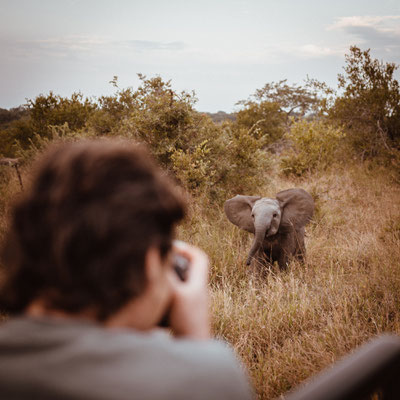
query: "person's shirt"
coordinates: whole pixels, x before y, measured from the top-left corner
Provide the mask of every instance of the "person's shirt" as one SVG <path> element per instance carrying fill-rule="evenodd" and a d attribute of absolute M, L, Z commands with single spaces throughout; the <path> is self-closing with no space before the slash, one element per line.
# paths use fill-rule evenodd
<path fill-rule="evenodd" d="M 83 399 L 88 400 L 119 399 L 172 399 L 176 400 L 217 399 L 244 400 L 252 398 L 253 394 L 244 371 L 230 348 L 222 342 L 214 340 L 202 341 L 175 339 L 164 333 L 144 333 L 128 330 L 107 329 L 93 323 L 76 320 L 61 320 L 49 318 L 41 318 L 19 317 L 0 324 L 0 398 L 11 400 Z"/>

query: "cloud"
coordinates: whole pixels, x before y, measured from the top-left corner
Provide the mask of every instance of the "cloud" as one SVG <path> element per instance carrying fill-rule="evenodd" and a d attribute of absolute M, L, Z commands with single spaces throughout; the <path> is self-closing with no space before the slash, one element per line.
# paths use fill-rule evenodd
<path fill-rule="evenodd" d="M 344 51 L 343 47 L 332 47 L 320 46 L 313 44 L 307 44 L 301 46 L 293 50 L 299 55 L 308 58 L 316 58 L 330 56 L 338 56 L 342 55 Z"/>
<path fill-rule="evenodd" d="M 382 29 L 389 29 L 383 25 L 385 25 L 394 21 L 400 20 L 400 16 L 353 16 L 349 17 L 342 17 L 337 19 L 333 25 L 332 25 L 327 29 L 332 29 L 332 30 L 340 28 L 355 27 L 374 27 Z"/>
<path fill-rule="evenodd" d="M 336 20 L 335 23 L 328 27 L 328 30 L 340 30 L 355 37 L 363 46 L 374 49 L 376 51 L 383 51 L 387 53 L 391 53 L 396 57 L 400 58 L 400 15 L 394 15 L 390 16 L 359 16 L 343 17 Z"/>
<path fill-rule="evenodd" d="M 348 47 L 341 45 L 324 45 L 312 43 L 300 44 L 302 43 L 289 43 L 280 44 L 279 46 L 269 46 L 267 51 L 269 56 L 268 61 L 272 55 L 274 60 L 279 63 L 294 57 L 296 59 L 302 60 L 327 58 L 328 57 L 342 57 Z"/>
<path fill-rule="evenodd" d="M 285 58 L 292 56 L 298 59 L 306 60 L 311 59 L 320 59 L 332 57 L 342 57 L 347 52 L 350 45 L 355 44 L 363 48 L 371 48 L 376 56 L 389 57 L 396 62 L 400 62 L 400 15 L 393 15 L 389 16 L 356 16 L 342 17 L 335 20 L 334 23 L 327 27 L 327 31 L 341 31 L 346 35 L 339 39 L 336 36 L 333 40 L 323 42 L 309 43 L 279 43 L 279 46 L 271 46 L 268 50 L 270 54 L 274 54 L 276 59 L 280 61 Z"/>
<path fill-rule="evenodd" d="M 175 41 L 175 42 L 150 41 L 146 40 L 112 40 L 107 38 L 94 36 L 69 36 L 65 37 L 59 37 L 36 40 L 13 41 L 12 43 L 2 43 L 2 47 L 8 47 L 14 55 L 29 56 L 49 56 L 61 58 L 68 57 L 75 57 L 85 55 L 91 55 L 118 52 L 122 50 L 130 50 L 135 53 L 152 52 L 172 52 L 181 50 L 185 48 L 184 42 Z"/>
<path fill-rule="evenodd" d="M 181 50 L 185 48 L 185 44 L 179 41 L 171 42 L 145 41 L 147 40 L 129 40 L 127 41 L 113 42 L 118 46 L 125 46 L 131 48 L 135 50 L 143 51 L 150 50 Z"/>

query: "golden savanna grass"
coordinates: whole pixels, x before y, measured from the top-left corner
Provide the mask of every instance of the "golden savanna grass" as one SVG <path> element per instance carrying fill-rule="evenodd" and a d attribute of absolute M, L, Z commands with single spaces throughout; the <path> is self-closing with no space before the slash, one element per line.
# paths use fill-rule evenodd
<path fill-rule="evenodd" d="M 231 343 L 247 368 L 259 398 L 271 399 L 279 396 L 377 334 L 388 332 L 400 333 L 400 187 L 388 171 L 369 167 L 365 164 L 333 168 L 327 172 L 318 172 L 303 178 L 284 178 L 277 172 L 264 177 L 266 184 L 256 192 L 242 194 L 258 194 L 272 197 L 277 191 L 292 187 L 302 187 L 312 194 L 316 203 L 316 212 L 313 220 L 307 227 L 307 260 L 304 265 L 292 261 L 288 271 L 281 272 L 275 268 L 267 274 L 258 268 L 249 268 L 244 264 L 252 237 L 228 222 L 221 206 L 210 206 L 209 200 L 193 199 L 190 206 L 190 216 L 178 231 L 179 238 L 197 245 L 207 252 L 211 260 L 210 279 L 212 320 L 215 335 Z M 15 171 L 2 168 L 0 230 L 4 233 L 8 200 L 15 198 L 20 190 Z"/>
<path fill-rule="evenodd" d="M 316 203 L 316 211 L 313 221 L 307 226 L 307 262 L 303 265 L 292 262 L 287 272 L 281 272 L 276 269 L 268 273 L 246 266 L 245 261 L 252 237 L 228 222 L 221 208 L 205 210 L 199 202 L 192 204 L 191 217 L 179 231 L 182 239 L 195 243 L 209 254 L 211 261 L 210 285 L 214 333 L 232 344 L 248 369 L 259 398 L 268 399 L 278 397 L 308 377 L 319 371 L 367 340 L 383 332 L 400 332 L 400 188 L 387 171 L 371 169 L 365 164 L 334 168 L 325 174 L 317 173 L 301 180 L 284 178 L 276 174 L 256 193 L 245 193 L 272 196 L 278 191 L 291 187 L 303 187 L 313 195 Z"/>

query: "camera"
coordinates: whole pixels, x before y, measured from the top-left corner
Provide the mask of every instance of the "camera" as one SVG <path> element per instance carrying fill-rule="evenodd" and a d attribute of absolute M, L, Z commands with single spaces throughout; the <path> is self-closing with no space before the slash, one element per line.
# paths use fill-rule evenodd
<path fill-rule="evenodd" d="M 185 257 L 179 254 L 175 254 L 174 257 L 174 269 L 180 279 L 180 280 L 185 281 L 187 276 L 187 272 L 189 267 L 189 260 Z"/>
<path fill-rule="evenodd" d="M 176 273 L 181 281 L 185 281 L 187 277 L 187 273 L 189 268 L 189 260 L 185 257 L 179 254 L 174 254 L 173 262 L 173 266 Z M 164 328 L 169 326 L 169 312 L 168 312 L 164 315 L 162 319 L 158 325 L 159 326 Z"/>

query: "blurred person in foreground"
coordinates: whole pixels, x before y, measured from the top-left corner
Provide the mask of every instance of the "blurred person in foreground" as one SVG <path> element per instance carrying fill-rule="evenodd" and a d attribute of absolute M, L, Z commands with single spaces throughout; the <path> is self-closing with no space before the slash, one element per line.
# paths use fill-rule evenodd
<path fill-rule="evenodd" d="M 6 399 L 216 399 L 250 399 L 252 392 L 241 366 L 227 345 L 212 339 L 210 335 L 207 286 L 208 258 L 202 251 L 187 244 L 173 241 L 174 227 L 184 216 L 185 204 L 177 189 L 157 167 L 142 148 L 126 143 L 105 140 L 80 142 L 59 145 L 47 152 L 37 167 L 30 188 L 15 205 L 2 249 L 0 284 L 0 308 L 10 315 L 0 326 L 0 397 Z M 183 255 L 190 263 L 185 280 L 180 280 L 174 269 L 174 254 Z M 171 335 L 157 327 L 167 314 Z"/>

